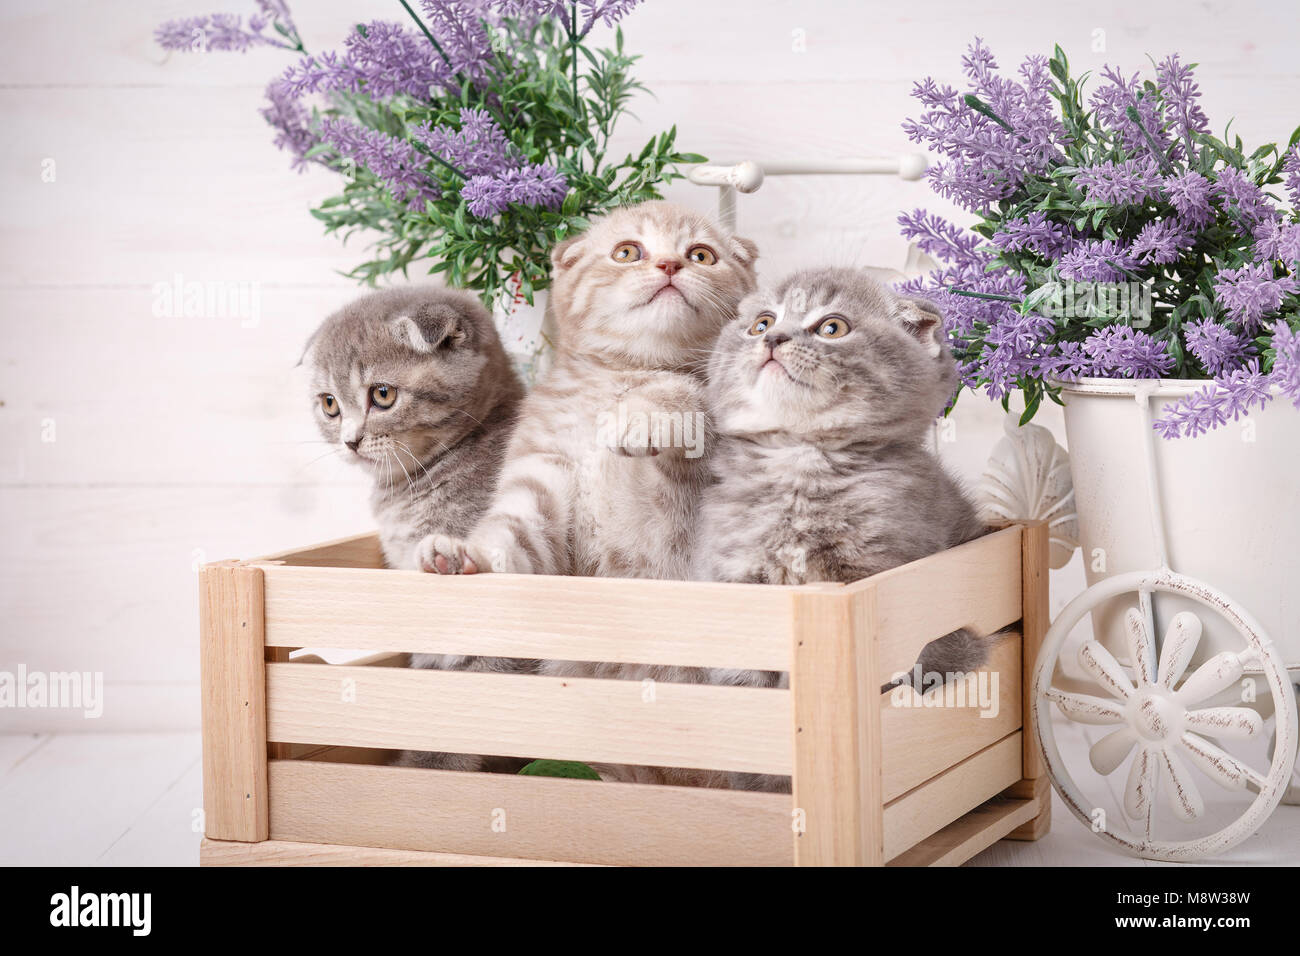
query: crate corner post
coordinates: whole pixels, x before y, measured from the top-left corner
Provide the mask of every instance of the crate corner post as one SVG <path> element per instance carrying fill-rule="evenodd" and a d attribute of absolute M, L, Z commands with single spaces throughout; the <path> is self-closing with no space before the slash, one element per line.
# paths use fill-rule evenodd
<path fill-rule="evenodd" d="M 264 569 L 232 561 L 202 567 L 199 577 L 204 834 L 208 841 L 262 842 L 269 838 L 267 715 L 265 671 Z"/>
<path fill-rule="evenodd" d="M 1049 574 L 1050 541 L 1048 524 L 1040 520 L 1022 522 L 1022 670 L 1023 778 L 1012 791 L 1013 796 L 1036 801 L 1039 808 L 1038 814 L 1006 835 L 1006 840 L 1037 841 L 1049 831 L 1051 818 L 1051 790 L 1033 723 L 1035 710 L 1032 695 L 1033 676 L 1040 647 L 1050 623 Z"/>
<path fill-rule="evenodd" d="M 874 587 L 855 589 L 804 591 L 794 593 L 791 687 L 793 702 L 794 761 L 793 765 L 794 861 L 796 865 L 884 865 L 883 790 L 881 776 L 881 727 L 877 697 L 881 682 L 876 661 L 876 616 Z"/>

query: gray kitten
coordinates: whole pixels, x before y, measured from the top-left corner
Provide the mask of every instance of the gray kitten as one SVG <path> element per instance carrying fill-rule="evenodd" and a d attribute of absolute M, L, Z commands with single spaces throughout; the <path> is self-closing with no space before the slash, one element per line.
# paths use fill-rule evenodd
<path fill-rule="evenodd" d="M 760 290 L 741 302 L 738 319 L 722 330 L 710 361 L 708 385 L 712 424 L 720 435 L 711 461 L 717 481 L 704 494 L 692 575 L 698 579 L 795 585 L 820 581 L 851 582 L 957 545 L 986 532 L 970 502 L 923 444 L 928 430 L 953 395 L 959 377 L 942 337 L 941 314 L 928 302 L 900 297 L 860 272 L 848 268 L 796 272 L 773 290 Z M 987 657 L 987 641 L 961 630 L 925 646 L 918 660 L 923 674 L 964 672 L 979 666 Z M 712 682 L 773 685 L 785 679 L 773 673 L 713 670 Z"/>
<path fill-rule="evenodd" d="M 371 501 L 387 566 L 399 569 L 421 569 L 416 546 L 431 533 L 466 536 L 490 503 L 523 390 L 501 344 L 489 313 L 472 295 L 433 286 L 382 291 L 360 298 L 326 319 L 309 342 L 304 360 L 312 369 L 314 412 L 322 434 L 374 477 Z M 498 658 L 416 654 L 411 661 L 413 667 L 476 671 L 532 671 L 537 662 Z M 399 763 L 450 769 L 506 769 L 523 763 L 471 755 L 404 753 Z"/>

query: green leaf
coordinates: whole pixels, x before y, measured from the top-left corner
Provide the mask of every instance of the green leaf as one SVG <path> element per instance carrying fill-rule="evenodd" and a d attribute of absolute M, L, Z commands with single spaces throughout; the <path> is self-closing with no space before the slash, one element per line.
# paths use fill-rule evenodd
<path fill-rule="evenodd" d="M 599 774 L 586 764 L 581 762 L 540 759 L 531 762 L 519 771 L 519 775 L 524 775 L 596 780 L 601 780 Z"/>

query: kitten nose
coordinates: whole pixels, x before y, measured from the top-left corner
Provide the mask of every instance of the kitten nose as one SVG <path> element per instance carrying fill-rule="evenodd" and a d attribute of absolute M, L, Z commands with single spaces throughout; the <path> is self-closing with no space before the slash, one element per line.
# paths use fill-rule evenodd
<path fill-rule="evenodd" d="M 786 332 L 780 331 L 773 331 L 764 336 L 764 342 L 771 350 L 783 343 L 790 341 L 790 336 Z"/>
<path fill-rule="evenodd" d="M 345 444 L 348 448 L 354 452 L 356 452 L 361 442 L 361 438 L 350 440 L 345 442 Z"/>
<path fill-rule="evenodd" d="M 664 272 L 670 277 L 682 268 L 682 260 L 675 258 L 665 258 L 656 262 L 656 267 Z"/>

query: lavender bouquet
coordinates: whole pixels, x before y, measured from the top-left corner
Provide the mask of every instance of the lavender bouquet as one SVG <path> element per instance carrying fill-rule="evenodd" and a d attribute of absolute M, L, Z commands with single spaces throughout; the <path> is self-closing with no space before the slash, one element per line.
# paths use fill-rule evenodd
<path fill-rule="evenodd" d="M 550 248 L 593 216 L 614 206 L 659 197 L 658 186 L 677 177 L 676 164 L 704 160 L 675 150 L 675 128 L 653 137 L 638 154 L 615 161 L 607 157 L 609 141 L 632 96 L 644 88 L 630 76 L 636 58 L 625 53 L 620 29 L 611 49 L 592 49 L 589 36 L 598 22 L 612 27 L 641 0 L 419 0 L 419 13 L 405 0 L 393 4 L 401 22 L 377 21 L 357 25 L 338 52 L 308 53 L 285 0 L 257 0 L 257 12 L 246 19 L 223 13 L 168 22 L 156 30 L 156 41 L 168 50 L 242 52 L 261 45 L 281 48 L 299 58 L 268 85 L 263 115 L 298 171 L 316 163 L 344 176 L 343 190 L 312 211 L 330 233 L 377 235 L 374 256 L 349 274 L 372 285 L 381 276 L 424 260 L 451 285 L 475 289 L 489 305 L 507 289 L 532 303 L 534 290 L 547 287 Z"/>
<path fill-rule="evenodd" d="M 1026 58 L 1014 79 L 1000 76 L 992 53 L 977 38 L 963 59 L 966 93 L 928 78 L 913 88 L 924 112 L 903 124 L 909 138 L 943 157 L 928 174 L 933 189 L 979 219 L 967 230 L 920 209 L 900 217 L 903 233 L 943 265 L 904 288 L 943 304 L 951 343 L 961 365 L 963 385 L 1008 402 L 1011 390 L 1021 389 L 1026 403 L 1022 423 L 1032 419 L 1044 396 L 1059 402 L 1057 382 L 1089 377 L 1212 379 L 1208 386 L 1168 409 L 1155 426 L 1167 438 L 1198 435 L 1283 395 L 1300 408 L 1300 128 L 1284 149 L 1268 144 L 1247 155 L 1239 137 L 1231 143 L 1211 136 L 1191 67 L 1171 56 L 1156 65 L 1154 81 L 1107 68 L 1084 106 L 1084 77 L 1072 79 L 1064 52 Z M 1281 184 L 1285 200 L 1267 189 Z"/>

